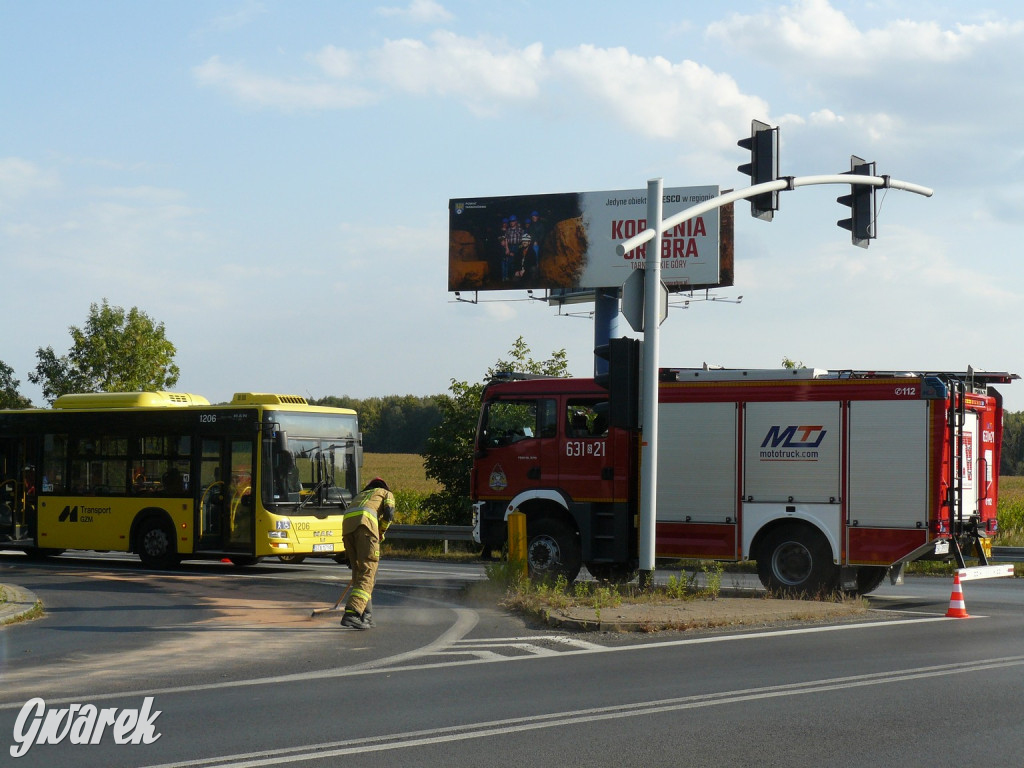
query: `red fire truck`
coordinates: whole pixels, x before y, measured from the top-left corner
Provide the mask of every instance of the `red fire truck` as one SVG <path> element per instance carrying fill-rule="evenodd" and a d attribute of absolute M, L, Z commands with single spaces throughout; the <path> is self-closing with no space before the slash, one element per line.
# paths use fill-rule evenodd
<path fill-rule="evenodd" d="M 977 557 L 984 572 L 995 528 L 1002 428 L 1002 397 L 991 385 L 1019 378 L 1009 373 L 872 372 L 805 369 L 751 370 L 662 369 L 660 376 L 655 556 L 726 561 L 756 560 L 761 583 L 779 593 L 870 592 L 889 575 L 896 583 L 906 563 L 920 559 L 955 560 L 964 569 L 964 557 Z M 607 426 L 609 392 L 590 379 L 543 378 L 512 375 L 495 379 L 484 388 L 472 476 L 475 539 L 496 549 L 506 542 L 508 513 L 517 510 L 527 515 L 528 563 L 534 573 L 560 573 L 573 580 L 583 565 L 597 578 L 626 579 L 638 568 L 639 486 L 642 430 Z"/>

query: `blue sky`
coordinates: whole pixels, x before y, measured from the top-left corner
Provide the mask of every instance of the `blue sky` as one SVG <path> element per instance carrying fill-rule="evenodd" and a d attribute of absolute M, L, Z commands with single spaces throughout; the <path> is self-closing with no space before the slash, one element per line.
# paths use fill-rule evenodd
<path fill-rule="evenodd" d="M 851 153 L 876 162 L 879 173 L 935 188 L 932 199 L 894 190 L 879 196 L 878 239 L 863 251 L 836 224 L 843 187 L 806 187 L 784 194 L 773 224 L 750 218 L 746 203 L 736 206 L 736 286 L 716 292 L 722 300 L 672 308 L 661 333 L 663 366 L 778 367 L 785 356 L 819 368 L 1024 370 L 1021 243 L 1024 13 L 1018 4 L 995 2 L 702 2 L 575 3 L 400 0 L 385 3 L 252 1 L 72 2 L 0 0 L 0 358 L 14 369 L 23 393 L 41 403 L 41 393 L 27 381 L 39 346 L 67 351 L 70 325 L 83 325 L 92 301 L 139 308 L 165 325 L 183 374 L 177 387 L 221 402 L 237 391 L 274 391 L 309 395 L 437 394 L 453 379 L 477 381 L 521 334 L 538 358 L 565 347 L 574 374 L 590 374 L 594 324 L 513 293 L 481 294 L 481 304 L 456 303 L 447 291 L 447 206 L 449 198 L 643 188 L 657 176 L 668 186 L 747 186 L 735 167 L 748 159 L 737 145 L 755 117 L 781 127 L 781 172 L 796 176 L 846 171 Z M 1024 411 L 1024 382 L 1004 387 L 1008 409 Z"/>

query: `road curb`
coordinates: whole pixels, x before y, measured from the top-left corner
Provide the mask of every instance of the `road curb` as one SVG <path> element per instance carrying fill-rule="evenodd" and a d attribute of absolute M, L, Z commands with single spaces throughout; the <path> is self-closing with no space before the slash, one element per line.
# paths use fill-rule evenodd
<path fill-rule="evenodd" d="M 15 585 L 5 583 L 0 584 L 0 588 L 6 596 L 6 602 L 0 604 L 0 627 L 17 621 L 34 609 L 40 602 L 36 595 L 28 589 Z"/>
<path fill-rule="evenodd" d="M 733 626 L 768 626 L 784 622 L 799 621 L 810 622 L 840 620 L 866 613 L 865 604 L 857 602 L 833 603 L 825 601 L 749 598 L 721 598 L 714 600 L 680 600 L 657 603 L 624 603 L 599 609 L 581 605 L 537 611 L 538 617 L 550 627 L 569 631 L 592 632 L 653 632 L 665 630 L 706 629 Z"/>

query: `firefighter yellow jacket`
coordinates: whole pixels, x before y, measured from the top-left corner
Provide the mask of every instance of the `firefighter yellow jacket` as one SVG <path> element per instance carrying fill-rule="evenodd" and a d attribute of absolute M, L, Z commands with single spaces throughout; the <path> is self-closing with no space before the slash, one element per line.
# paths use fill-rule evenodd
<path fill-rule="evenodd" d="M 391 491 L 380 488 L 366 489 L 354 498 L 352 506 L 345 513 L 343 523 L 343 534 L 351 533 L 360 526 L 366 526 L 381 539 L 393 520 L 396 503 L 394 495 Z"/>

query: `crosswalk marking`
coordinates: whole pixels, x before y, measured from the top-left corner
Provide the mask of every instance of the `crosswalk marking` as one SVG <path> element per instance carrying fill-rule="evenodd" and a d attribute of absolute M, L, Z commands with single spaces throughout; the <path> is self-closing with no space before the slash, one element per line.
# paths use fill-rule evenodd
<path fill-rule="evenodd" d="M 477 658 L 493 660 L 515 655 L 517 651 L 535 656 L 554 656 L 569 650 L 603 650 L 603 646 L 576 638 L 562 635 L 538 635 L 536 636 L 465 639 L 458 640 L 447 648 L 438 650 L 432 655 L 455 656 L 472 656 Z"/>

